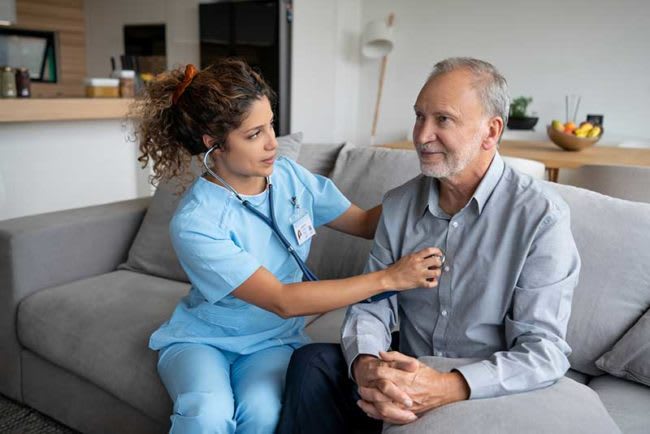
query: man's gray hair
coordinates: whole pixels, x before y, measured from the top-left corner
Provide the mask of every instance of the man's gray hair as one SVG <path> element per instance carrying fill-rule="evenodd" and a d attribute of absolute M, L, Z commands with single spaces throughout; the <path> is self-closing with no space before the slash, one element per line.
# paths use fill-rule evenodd
<path fill-rule="evenodd" d="M 507 84 L 505 79 L 493 65 L 487 62 L 473 58 L 465 57 L 453 57 L 441 61 L 435 64 L 428 81 L 446 73 L 462 69 L 467 70 L 475 76 L 474 87 L 477 92 L 485 113 L 491 116 L 500 116 L 503 120 L 505 125 L 508 118 L 510 101 Z"/>

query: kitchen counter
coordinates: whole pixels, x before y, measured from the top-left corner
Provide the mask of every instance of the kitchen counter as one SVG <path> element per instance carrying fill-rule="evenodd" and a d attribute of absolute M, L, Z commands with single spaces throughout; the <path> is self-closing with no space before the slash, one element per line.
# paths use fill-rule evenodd
<path fill-rule="evenodd" d="M 0 123 L 15 122 L 66 121 L 81 120 L 116 119 L 124 118 L 127 114 L 130 104 L 135 100 L 127 98 L 58 98 L 44 99 L 30 98 L 18 99 L 0 99 Z"/>

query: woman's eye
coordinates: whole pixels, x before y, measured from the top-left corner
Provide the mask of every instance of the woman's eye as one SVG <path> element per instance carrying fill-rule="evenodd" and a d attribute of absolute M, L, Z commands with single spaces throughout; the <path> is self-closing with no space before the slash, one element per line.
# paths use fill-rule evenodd
<path fill-rule="evenodd" d="M 256 131 L 256 132 L 249 136 L 249 139 L 253 140 L 253 139 L 257 138 L 260 132 L 258 131 Z"/>

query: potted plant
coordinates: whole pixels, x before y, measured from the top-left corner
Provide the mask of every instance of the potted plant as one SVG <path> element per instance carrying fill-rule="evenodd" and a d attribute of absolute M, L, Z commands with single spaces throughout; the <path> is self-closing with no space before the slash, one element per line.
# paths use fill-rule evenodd
<path fill-rule="evenodd" d="M 528 107 L 532 101 L 532 97 L 519 96 L 513 100 L 510 105 L 509 116 L 507 125 L 509 129 L 524 130 L 532 130 L 538 121 L 538 117 L 531 117 L 527 116 L 527 111 Z"/>

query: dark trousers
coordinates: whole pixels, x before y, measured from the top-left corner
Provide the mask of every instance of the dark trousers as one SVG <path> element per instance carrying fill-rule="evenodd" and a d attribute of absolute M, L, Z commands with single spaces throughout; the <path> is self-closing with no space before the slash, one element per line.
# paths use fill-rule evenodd
<path fill-rule="evenodd" d="M 369 417 L 355 404 L 359 398 L 356 384 L 349 379 L 347 366 L 339 345 L 335 344 L 309 344 L 294 352 L 288 368 L 282 411 L 276 434 L 299 434 L 304 433 L 315 434 L 380 433 L 382 429 L 382 422 Z"/>

